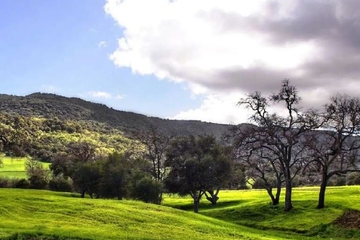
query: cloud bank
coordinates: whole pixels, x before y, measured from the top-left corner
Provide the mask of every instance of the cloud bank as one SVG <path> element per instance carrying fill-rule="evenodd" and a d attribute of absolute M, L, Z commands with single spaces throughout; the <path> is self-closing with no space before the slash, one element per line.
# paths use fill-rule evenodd
<path fill-rule="evenodd" d="M 352 0 L 343 1 L 339 0 L 257 0 L 251 1 L 221 0 L 108 0 L 104 9 L 116 22 L 123 31 L 123 36 L 118 42 L 118 47 L 109 57 L 117 66 L 130 68 L 134 73 L 142 75 L 154 74 L 157 78 L 177 82 L 186 82 L 193 93 L 204 96 L 204 103 L 197 109 L 185 110 L 173 117 L 187 119 L 195 119 L 220 122 L 240 122 L 245 120 L 245 113 L 234 109 L 236 101 L 246 93 L 256 91 L 270 93 L 279 89 L 281 79 L 288 78 L 298 87 L 306 106 L 322 105 L 333 93 L 340 92 L 356 96 L 360 89 L 360 15 L 360 1 Z M 223 117 L 215 116 L 220 109 Z"/>

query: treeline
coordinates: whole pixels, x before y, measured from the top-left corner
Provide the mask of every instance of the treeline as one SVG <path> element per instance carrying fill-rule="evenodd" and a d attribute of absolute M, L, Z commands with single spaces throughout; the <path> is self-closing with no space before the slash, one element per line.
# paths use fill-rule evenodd
<path fill-rule="evenodd" d="M 155 128 L 151 128 L 146 132 L 135 132 L 132 139 L 141 143 L 122 153 L 113 153 L 106 156 L 96 154 L 96 146 L 85 142 L 71 143 L 67 145 L 66 153 L 61 153 L 55 156 L 50 166 L 50 171 L 46 169 L 37 161 L 30 159 L 26 164 L 28 179 L 16 181 L 8 179 L 7 186 L 4 178 L 0 183 L 4 187 L 11 187 L 45 189 L 57 191 L 76 191 L 84 198 L 86 193 L 92 198 L 101 198 L 134 199 L 152 203 L 161 204 L 163 193 L 174 193 L 182 195 L 190 195 L 194 201 L 194 211 L 198 213 L 200 200 L 204 195 L 213 205 L 217 203 L 220 189 L 229 188 L 246 188 L 246 180 L 243 168 L 234 161 L 231 149 L 218 143 L 215 137 L 207 135 L 196 137 L 192 136 L 172 138 L 161 134 Z"/>

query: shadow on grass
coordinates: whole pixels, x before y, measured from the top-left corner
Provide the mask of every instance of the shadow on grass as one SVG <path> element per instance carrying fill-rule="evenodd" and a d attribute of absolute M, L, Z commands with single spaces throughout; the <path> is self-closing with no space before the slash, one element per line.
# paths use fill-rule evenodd
<path fill-rule="evenodd" d="M 308 232 L 315 225 L 320 223 L 321 218 L 324 217 L 324 212 L 316 208 L 316 201 L 293 201 L 294 207 L 290 212 L 285 212 L 283 204 L 278 205 L 266 204 L 261 203 L 252 205 L 235 205 L 232 207 L 221 209 L 216 210 L 218 211 L 210 211 L 200 212 L 201 214 L 221 220 L 241 225 L 263 230 L 274 230 L 286 232 L 300 233 L 303 234 Z M 319 221 L 318 223 L 314 222 L 314 218 Z M 307 216 L 312 216 L 308 218 Z"/>
<path fill-rule="evenodd" d="M 232 207 L 236 206 L 244 202 L 246 201 L 238 200 L 224 201 L 220 201 L 215 205 L 213 205 L 209 202 L 205 200 L 205 201 L 203 200 L 200 204 L 199 211 L 206 210 L 211 210 L 223 208 Z M 186 203 L 179 205 L 167 205 L 174 208 L 188 211 L 192 211 L 193 209 L 193 204 L 192 202 L 190 203 Z"/>
<path fill-rule="evenodd" d="M 7 240 L 87 240 L 83 238 L 64 237 L 62 236 L 50 235 L 46 235 L 39 233 L 40 234 L 29 233 L 31 234 L 25 233 L 17 233 L 9 237 L 3 238 L 0 239 Z"/>

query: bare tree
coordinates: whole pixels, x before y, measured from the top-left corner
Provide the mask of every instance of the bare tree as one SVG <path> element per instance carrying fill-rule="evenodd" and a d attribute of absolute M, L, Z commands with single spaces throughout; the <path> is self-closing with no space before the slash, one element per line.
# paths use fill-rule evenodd
<path fill-rule="evenodd" d="M 319 131 L 315 134 L 311 134 L 313 138 L 312 142 L 311 153 L 312 160 L 307 164 L 305 170 L 310 171 L 317 171 L 321 173 L 321 183 L 317 208 L 324 208 L 325 204 L 325 193 L 327 184 L 330 178 L 335 175 L 345 174 L 349 172 L 360 172 L 360 167 L 359 163 L 360 157 L 360 138 L 359 134 L 360 126 L 360 98 L 353 98 L 343 95 L 337 95 L 331 98 L 331 102 L 325 106 L 325 111 L 322 116 L 323 118 L 323 131 Z"/>
<path fill-rule="evenodd" d="M 250 120 L 257 125 L 257 129 L 250 134 L 237 136 L 243 139 L 242 144 L 252 146 L 256 145 L 258 149 L 266 150 L 266 155 L 279 165 L 280 172 L 284 175 L 286 193 L 285 194 L 285 211 L 289 211 L 293 208 L 292 201 L 292 180 L 299 172 L 306 161 L 307 139 L 306 132 L 317 127 L 317 123 L 315 115 L 301 112 L 297 107 L 300 100 L 296 87 L 290 85 L 288 79 L 282 80 L 282 85 L 279 92 L 268 97 L 263 97 L 260 92 L 249 94 L 247 98 L 241 99 L 238 104 L 245 106 L 253 112 Z M 268 110 L 277 103 L 283 104 L 285 108 L 285 114 L 271 113 Z"/>
<path fill-rule="evenodd" d="M 248 124 L 244 124 L 230 128 L 230 138 L 232 138 L 234 147 L 236 150 L 236 160 L 246 167 L 246 174 L 248 179 L 248 183 L 257 188 L 260 181 L 260 187 L 266 189 L 269 196 L 270 196 L 273 205 L 277 205 L 279 202 L 282 184 L 284 181 L 283 173 L 277 157 L 270 151 L 262 147 L 259 141 L 257 141 L 259 132 L 261 129 L 254 125 Z M 274 186 L 276 188 L 276 192 L 274 196 L 273 190 Z"/>

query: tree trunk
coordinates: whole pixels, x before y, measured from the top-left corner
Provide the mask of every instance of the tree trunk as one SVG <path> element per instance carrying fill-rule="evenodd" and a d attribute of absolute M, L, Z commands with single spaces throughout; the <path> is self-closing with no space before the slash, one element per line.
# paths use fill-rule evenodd
<path fill-rule="evenodd" d="M 326 170 L 324 170 L 322 178 L 322 180 L 319 193 L 318 205 L 317 208 L 320 209 L 324 208 L 325 207 L 324 202 L 325 204 L 325 193 L 328 180 L 328 176 L 327 175 Z"/>
<path fill-rule="evenodd" d="M 87 189 L 81 191 L 81 198 L 84 198 L 85 196 L 86 190 Z"/>
<path fill-rule="evenodd" d="M 281 189 L 281 185 L 280 188 L 278 186 L 277 189 L 275 197 L 272 192 L 272 187 L 266 188 L 267 192 L 270 197 L 272 201 L 272 205 L 278 205 L 279 201 L 280 193 Z"/>
<path fill-rule="evenodd" d="M 212 205 L 216 205 L 219 198 L 218 196 L 219 190 L 218 188 L 215 193 L 213 192 L 215 191 L 211 190 L 207 192 L 211 195 L 209 196 L 205 191 L 206 199 L 211 202 Z"/>
<path fill-rule="evenodd" d="M 158 194 L 157 204 L 161 205 L 162 201 L 162 196 L 163 194 L 161 190 Z"/>
<path fill-rule="evenodd" d="M 196 196 L 193 198 L 194 202 L 194 213 L 198 213 L 199 209 L 199 203 L 200 199 Z"/>
<path fill-rule="evenodd" d="M 275 202 L 275 198 L 272 192 L 272 187 L 266 187 L 267 192 L 270 197 L 272 201 L 273 205 L 277 205 L 273 202 Z"/>
<path fill-rule="evenodd" d="M 204 193 L 204 191 L 197 191 L 193 192 L 190 192 L 191 197 L 193 198 L 194 206 L 194 212 L 197 213 L 198 213 L 199 209 L 199 205 L 200 201 L 201 198 Z"/>
<path fill-rule="evenodd" d="M 286 173 L 285 180 L 285 186 L 286 190 L 285 197 L 285 209 L 283 209 L 287 212 L 291 210 L 293 208 L 292 203 L 292 183 L 290 175 L 290 174 L 289 170 L 287 175 Z"/>
<path fill-rule="evenodd" d="M 280 180 L 277 184 L 276 194 L 275 199 L 275 201 L 273 201 L 273 205 L 278 205 L 279 203 L 281 191 L 281 182 Z"/>

